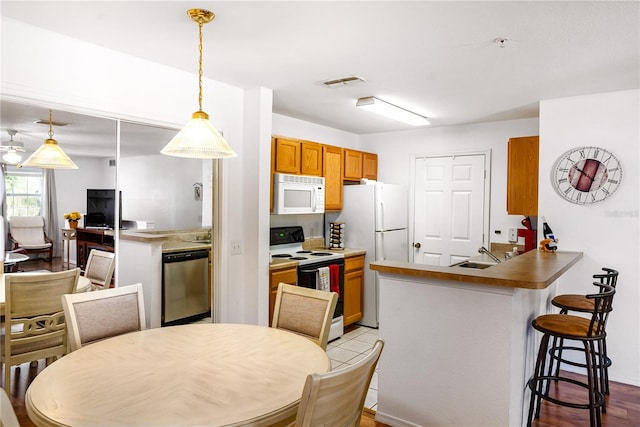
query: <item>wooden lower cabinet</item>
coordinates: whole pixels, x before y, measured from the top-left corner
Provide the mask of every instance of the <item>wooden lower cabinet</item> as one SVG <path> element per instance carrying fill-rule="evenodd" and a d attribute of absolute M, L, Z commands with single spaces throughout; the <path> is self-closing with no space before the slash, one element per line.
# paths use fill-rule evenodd
<path fill-rule="evenodd" d="M 287 268 L 279 270 L 274 270 L 270 271 L 269 284 L 269 327 L 272 324 L 273 314 L 278 287 L 279 283 L 283 282 L 289 284 L 296 285 L 297 281 L 297 267 Z"/>
<path fill-rule="evenodd" d="M 364 277 L 364 254 L 352 257 L 345 257 L 344 289 L 344 325 L 347 326 L 361 320 L 362 317 Z"/>

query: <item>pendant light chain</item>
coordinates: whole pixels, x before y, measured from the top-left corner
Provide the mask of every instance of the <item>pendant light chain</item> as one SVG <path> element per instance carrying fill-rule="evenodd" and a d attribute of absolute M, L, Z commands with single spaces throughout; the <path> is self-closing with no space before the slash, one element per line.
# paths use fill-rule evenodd
<path fill-rule="evenodd" d="M 49 123 L 50 127 L 49 132 L 49 138 L 52 139 L 53 139 L 52 121 L 52 111 L 50 108 L 49 115 Z"/>
<path fill-rule="evenodd" d="M 203 23 L 201 19 L 198 20 L 199 32 L 199 111 L 202 111 L 202 90 L 203 86 L 202 83 L 203 69 L 202 65 L 203 49 L 203 33 L 202 29 L 203 27 Z"/>

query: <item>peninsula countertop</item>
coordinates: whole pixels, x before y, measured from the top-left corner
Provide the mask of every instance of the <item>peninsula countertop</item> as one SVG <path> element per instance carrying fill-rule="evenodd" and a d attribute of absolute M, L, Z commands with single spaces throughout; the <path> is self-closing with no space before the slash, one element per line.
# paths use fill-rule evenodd
<path fill-rule="evenodd" d="M 394 274 L 418 278 L 428 278 L 461 282 L 472 284 L 501 286 L 514 288 L 535 289 L 545 289 L 584 256 L 582 252 L 558 251 L 554 253 L 550 253 L 533 250 L 484 269 L 467 268 L 458 266 L 437 266 L 391 261 L 375 261 L 370 264 L 370 268 L 381 273 Z"/>

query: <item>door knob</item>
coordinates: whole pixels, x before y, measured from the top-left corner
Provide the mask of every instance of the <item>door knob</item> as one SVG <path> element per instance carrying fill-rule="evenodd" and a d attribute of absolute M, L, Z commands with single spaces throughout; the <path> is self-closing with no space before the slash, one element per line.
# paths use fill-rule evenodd
<path fill-rule="evenodd" d="M 414 248 L 419 249 L 421 248 L 421 244 L 422 243 L 418 242 L 414 244 Z"/>

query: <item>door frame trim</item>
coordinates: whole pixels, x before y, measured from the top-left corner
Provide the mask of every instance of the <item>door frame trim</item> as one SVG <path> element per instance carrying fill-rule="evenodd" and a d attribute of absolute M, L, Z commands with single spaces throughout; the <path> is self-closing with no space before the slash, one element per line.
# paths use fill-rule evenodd
<path fill-rule="evenodd" d="M 415 178 L 416 171 L 415 164 L 417 159 L 422 158 L 456 157 L 463 156 L 470 156 L 485 155 L 484 167 L 485 173 L 484 185 L 483 216 L 483 233 L 482 242 L 483 246 L 488 247 L 490 232 L 490 221 L 491 181 L 492 149 L 485 150 L 462 151 L 434 154 L 412 154 L 410 158 L 409 207 L 408 229 L 410 240 L 408 247 L 409 253 L 409 262 L 414 263 L 415 250 L 413 245 L 415 217 Z"/>

